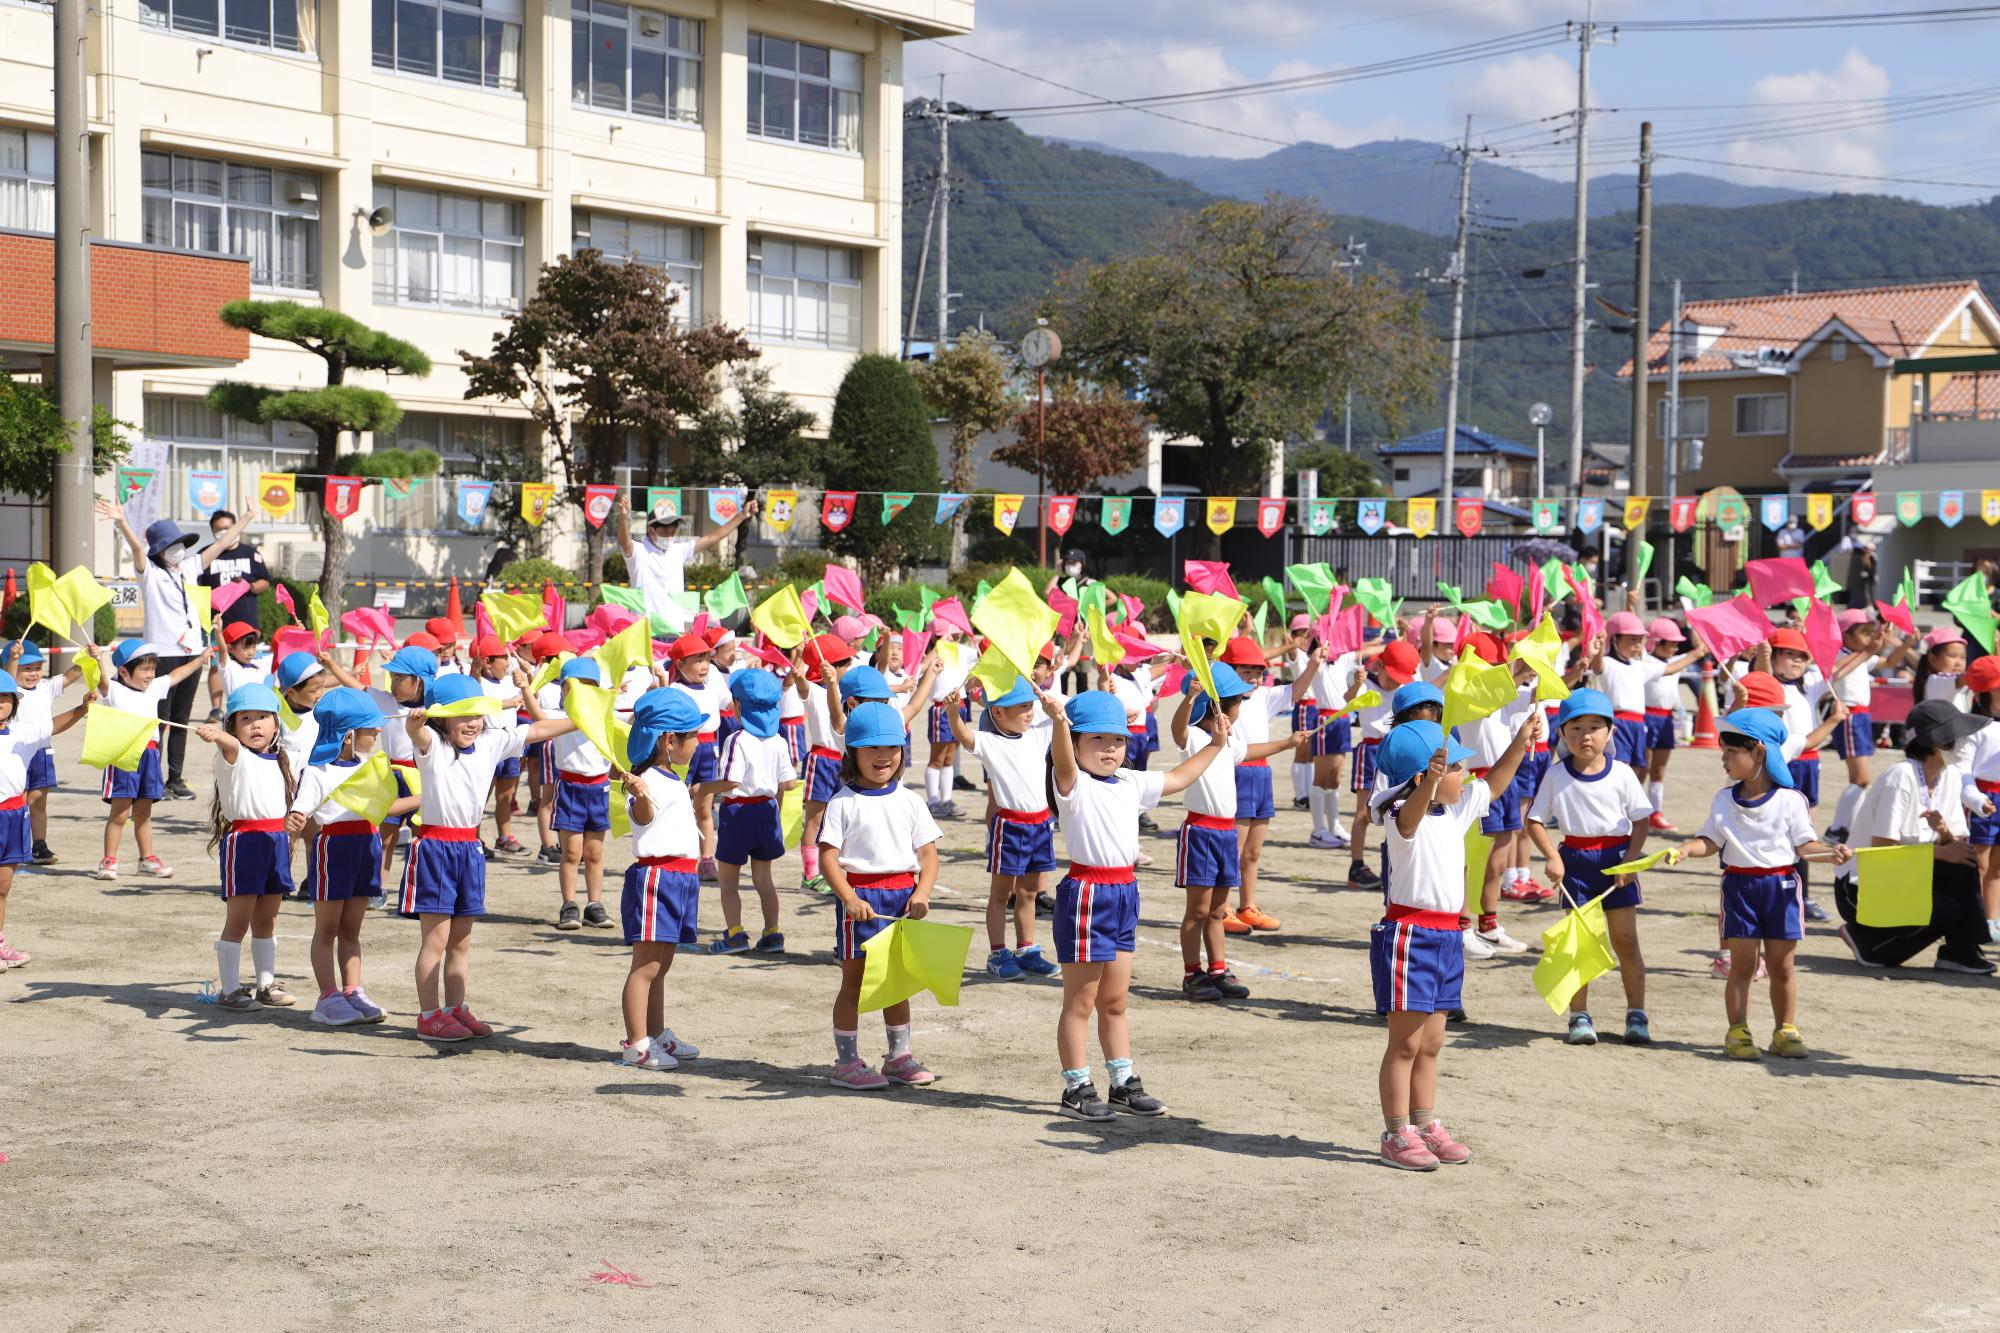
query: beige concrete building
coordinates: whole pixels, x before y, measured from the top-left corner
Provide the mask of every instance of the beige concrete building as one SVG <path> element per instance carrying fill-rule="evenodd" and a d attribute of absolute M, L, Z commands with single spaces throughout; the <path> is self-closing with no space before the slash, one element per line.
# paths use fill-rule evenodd
<path fill-rule="evenodd" d="M 666 267 L 693 318 L 744 327 L 785 390 L 825 418 L 840 374 L 857 351 L 895 349 L 899 319 L 904 44 L 971 29 L 973 0 L 644 0 L 96 0 L 88 24 L 93 208 L 99 239 L 246 258 L 253 295 L 323 303 L 420 345 L 437 365 L 428 379 L 383 383 L 407 410 L 395 443 L 437 449 L 448 479 L 393 502 L 371 487 L 353 531 L 352 573 L 462 574 L 482 570 L 494 536 L 457 522 L 449 476 L 479 475 L 492 444 L 528 429 L 519 412 L 464 401 L 460 349 L 483 350 L 544 262 L 586 245 Z M 145 458 L 163 467 L 158 511 L 194 524 L 187 472 L 223 471 L 232 509 L 250 508 L 258 472 L 305 465 L 307 438 L 220 421 L 200 403 L 204 390 L 225 376 L 278 387 L 321 383 L 318 358 L 254 339 L 248 359 L 235 369 L 162 367 L 117 374 L 109 392 L 117 416 L 143 426 Z M 49 6 L 0 0 L 0 229 L 47 232 L 53 226 Z M 311 573 L 316 482 L 290 524 L 265 528 L 261 539 L 274 570 Z M 581 518 L 573 505 L 561 510 L 555 555 L 568 557 Z M 118 555 L 106 534 L 98 567 L 110 571 Z"/>

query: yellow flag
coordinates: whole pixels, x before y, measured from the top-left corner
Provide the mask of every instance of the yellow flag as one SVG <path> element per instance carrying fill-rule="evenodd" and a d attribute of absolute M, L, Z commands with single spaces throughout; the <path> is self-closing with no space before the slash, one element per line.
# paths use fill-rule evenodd
<path fill-rule="evenodd" d="M 96 656 L 88 650 L 78 652 L 76 662 L 83 680 L 90 691 L 97 692 L 102 690 L 102 668 Z"/>
<path fill-rule="evenodd" d="M 1627 497 L 1624 503 L 1623 525 L 1628 532 L 1637 531 L 1644 527 L 1649 509 L 1650 496 Z"/>
<path fill-rule="evenodd" d="M 1094 604 L 1087 608 L 1085 615 L 1090 640 L 1093 659 L 1107 669 L 1114 667 L 1125 657 L 1125 649 L 1109 630 L 1101 607 Z"/>
<path fill-rule="evenodd" d="M 539 694 L 540 690 L 559 677 L 563 665 L 574 658 L 576 654 L 564 652 L 550 659 L 542 664 L 531 679 L 529 689 L 530 694 Z"/>
<path fill-rule="evenodd" d="M 1636 859 L 1620 863 L 1607 868 L 1602 873 L 1608 876 L 1641 874 L 1663 863 L 1670 865 L 1678 864 L 1679 854 L 1677 849 L 1669 848 L 1642 856 Z"/>
<path fill-rule="evenodd" d="M 311 590 L 308 608 L 308 624 L 314 634 L 323 633 L 331 624 L 330 614 L 322 600 L 317 585 Z"/>
<path fill-rule="evenodd" d="M 1457 659 L 1445 681 L 1442 725 L 1447 732 L 1454 726 L 1486 717 L 1516 698 L 1517 690 L 1508 666 L 1483 663 L 1474 653 L 1464 652 Z"/>
<path fill-rule="evenodd" d="M 942 1006 L 957 1006 L 960 985 L 974 932 L 972 927 L 939 924 L 926 919 L 899 918 L 863 945 L 866 960 L 859 999 L 859 1012 L 873 1012 L 907 1000 L 921 991 L 930 990 Z"/>
<path fill-rule="evenodd" d="M 112 593 L 101 585 L 85 566 L 78 565 L 65 572 L 57 581 L 56 589 L 67 613 L 85 638 L 93 638 L 92 628 L 98 611 L 112 600 Z"/>
<path fill-rule="evenodd" d="M 1984 521 L 1989 525 L 2000 524 L 2000 490 L 1984 490 L 1981 494 L 1981 511 Z"/>
<path fill-rule="evenodd" d="M 199 624 L 204 635 L 210 633 L 213 626 L 212 589 L 205 585 L 196 584 L 187 588 L 191 603 L 196 613 Z M 318 600 L 315 591 L 314 602 Z"/>
<path fill-rule="evenodd" d="M 1606 943 L 1607 928 L 1601 897 L 1565 914 L 1560 922 L 1543 933 L 1543 953 L 1533 972 L 1534 987 L 1557 1015 L 1562 1014 L 1577 991 L 1617 965 Z"/>
<path fill-rule="evenodd" d="M 1436 529 L 1437 499 L 1432 498 L 1412 498 L 1407 501 L 1407 526 L 1413 535 L 1419 538 L 1429 537 Z"/>
<path fill-rule="evenodd" d="M 159 718 L 151 715 L 141 715 L 101 705 L 89 707 L 85 717 L 85 732 L 81 756 L 82 763 L 99 768 L 114 767 L 129 772 L 137 771 L 146 748 L 158 732 Z"/>
<path fill-rule="evenodd" d="M 1898 928 L 1929 925 L 1933 915 L 1932 890 L 1935 861 L 1933 844 L 1860 849 L 1856 854 L 1859 879 L 1856 918 L 1860 926 Z"/>
<path fill-rule="evenodd" d="M 1043 646 L 1049 642 L 1062 617 L 1045 603 L 1018 568 L 1012 569 L 974 608 L 970 617 L 972 625 L 988 638 L 992 648 L 1014 665 L 1019 675 L 1030 675 Z M 1001 692 L 1012 686 L 1011 678 Z"/>
<path fill-rule="evenodd" d="M 58 580 L 52 569 L 44 564 L 36 563 L 29 566 L 27 578 L 31 621 L 43 625 L 59 636 L 68 638 L 71 633 L 72 622 L 59 590 Z"/>
<path fill-rule="evenodd" d="M 480 601 L 487 611 L 496 635 L 505 642 L 512 643 L 531 631 L 542 627 L 545 622 L 545 611 L 541 598 L 536 595 L 489 592 L 482 594 Z"/>
<path fill-rule="evenodd" d="M 985 691 L 985 697 L 989 703 L 1007 693 L 1021 677 L 1021 673 L 1012 661 L 1000 651 L 997 644 L 990 644 L 981 655 L 970 673 L 972 677 L 980 681 Z"/>
<path fill-rule="evenodd" d="M 380 826 L 399 793 L 386 752 L 377 750 L 355 767 L 331 793 L 332 800 L 370 824 Z M 414 778 L 415 770 L 410 770 L 410 776 Z"/>
<path fill-rule="evenodd" d="M 616 715 L 616 691 L 575 679 L 569 681 L 563 710 L 588 740 L 607 758 L 622 767 L 628 762 L 627 743 L 631 726 Z"/>
<path fill-rule="evenodd" d="M 629 836 L 631 829 L 630 813 L 627 804 L 627 793 L 622 781 L 614 780 L 609 783 L 609 831 L 611 836 L 620 838 Z M 623 756 L 619 756 L 619 762 L 623 762 Z"/>
<path fill-rule="evenodd" d="M 1809 525 L 1816 531 L 1823 531 L 1831 524 L 1833 517 L 1833 496 L 1827 493 L 1808 493 L 1807 498 L 1806 515 Z"/>
<path fill-rule="evenodd" d="M 1465 899 L 1468 904 L 1479 902 L 1482 895 L 1486 871 L 1495 839 L 1493 835 L 1482 833 L 1475 824 L 1467 830 L 1465 841 Z"/>
<path fill-rule="evenodd" d="M 552 483 L 528 483 L 520 484 L 520 515 L 533 527 L 540 527 L 554 498 L 555 487 Z"/>
<path fill-rule="evenodd" d="M 1323 710 L 1320 715 L 1323 721 L 1332 719 L 1367 708 L 1379 706 L 1382 701 L 1382 695 L 1377 690 L 1365 690 L 1339 707 L 1329 711 Z"/>
<path fill-rule="evenodd" d="M 1508 658 L 1528 663 L 1537 676 L 1537 700 L 1544 702 L 1565 700 L 1571 692 L 1564 679 L 1558 661 L 1562 645 L 1552 617 L 1546 613 L 1533 632 L 1516 643 Z"/>
<path fill-rule="evenodd" d="M 270 520 L 279 521 L 291 513 L 296 501 L 296 473 L 263 472 L 258 476 L 257 491 L 258 503 Z"/>
<path fill-rule="evenodd" d="M 1207 497 L 1205 501 L 1205 524 L 1214 534 L 1221 535 L 1229 531 L 1235 525 L 1238 501 L 1235 497 Z"/>
<path fill-rule="evenodd" d="M 1248 609 L 1245 603 L 1222 594 L 1190 593 L 1180 598 L 1177 620 L 1183 650 L 1197 679 L 1210 698 L 1218 702 L 1208 651 L 1202 640 L 1210 640 L 1219 647 L 1226 643 Z"/>
<path fill-rule="evenodd" d="M 788 584 L 758 602 L 750 616 L 752 624 L 778 647 L 789 650 L 797 647 L 809 633 L 810 623 L 804 611 L 802 602 L 794 586 Z"/>
<path fill-rule="evenodd" d="M 483 694 L 426 708 L 428 718 L 451 718 L 490 715 L 505 711 L 506 706 L 501 699 Z"/>
<path fill-rule="evenodd" d="M 788 850 L 797 848 L 803 840 L 804 813 L 803 808 L 805 789 L 804 783 L 796 783 L 780 796 L 781 827 L 785 846 Z"/>
<path fill-rule="evenodd" d="M 619 688 L 631 665 L 651 666 L 652 656 L 649 618 L 642 616 L 589 654 L 598 661 L 605 675 L 604 685 L 614 691 Z"/>
<path fill-rule="evenodd" d="M 282 726 L 287 731 L 296 730 L 301 724 L 302 719 L 298 715 L 291 707 L 284 691 L 278 690 L 279 711 L 278 715 Z"/>

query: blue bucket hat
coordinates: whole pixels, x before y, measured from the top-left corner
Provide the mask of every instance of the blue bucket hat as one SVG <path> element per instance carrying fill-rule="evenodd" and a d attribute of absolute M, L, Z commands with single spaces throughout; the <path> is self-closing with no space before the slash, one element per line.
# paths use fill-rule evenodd
<path fill-rule="evenodd" d="M 193 546 L 200 538 L 195 534 L 182 532 L 177 523 L 170 519 L 161 518 L 148 525 L 144 535 L 149 558 L 156 558 L 169 547 L 177 545 Z"/>
<path fill-rule="evenodd" d="M 229 695 L 226 701 L 226 715 L 232 715 L 242 712 L 261 711 L 276 714 L 280 711 L 280 701 L 277 692 L 268 685 L 260 683 L 250 683 L 236 687 Z"/>
<path fill-rule="evenodd" d="M 419 646 L 407 646 L 397 650 L 385 663 L 384 670 L 389 673 L 429 681 L 437 676 L 439 663 L 435 653 Z"/>
<path fill-rule="evenodd" d="M 432 708 L 483 696 L 484 690 L 476 679 L 460 673 L 451 673 L 434 678 L 427 683 L 425 695 L 425 708 Z"/>
<path fill-rule="evenodd" d="M 1112 734 L 1123 736 L 1128 734 L 1125 709 L 1116 696 L 1104 691 L 1086 691 L 1068 700 L 1064 710 L 1072 732 L 1079 734 Z"/>
<path fill-rule="evenodd" d="M 602 673 L 598 663 L 593 659 L 577 657 L 563 663 L 558 677 L 563 680 L 582 680 L 594 684 L 602 684 Z"/>
<path fill-rule="evenodd" d="M 24 640 L 16 662 L 17 667 L 45 663 L 47 659 L 46 655 L 41 645 L 31 640 Z"/>
<path fill-rule="evenodd" d="M 1730 713 L 1723 718 L 1720 726 L 1721 738 L 1725 744 L 1732 733 L 1763 744 L 1765 772 L 1777 786 L 1794 789 L 1795 783 L 1782 751 L 1788 732 L 1781 715 L 1776 710 L 1746 709 Z"/>
<path fill-rule="evenodd" d="M 652 759 L 662 735 L 698 732 L 704 720 L 703 712 L 685 692 L 668 687 L 655 687 L 641 694 L 634 703 L 632 727 L 628 737 L 626 758 L 629 765 L 635 766 Z"/>
<path fill-rule="evenodd" d="M 1463 763 L 1475 753 L 1455 740 L 1447 738 L 1438 723 L 1420 720 L 1395 725 L 1379 746 L 1377 763 L 1380 771 L 1392 787 L 1399 787 L 1422 774 L 1441 745 L 1446 747 L 1447 764 Z"/>
<path fill-rule="evenodd" d="M 1217 695 L 1222 702 L 1249 695 L 1253 690 L 1229 664 L 1217 662 L 1211 664 L 1211 672 Z M 1191 671 L 1183 681 L 1183 691 L 1198 691 L 1190 709 L 1190 723 L 1200 723 L 1209 713 L 1210 703 L 1207 693 L 1201 690 Z"/>
<path fill-rule="evenodd" d="M 1036 702 L 1038 697 L 1029 681 L 1017 675 L 1014 684 L 1003 694 L 988 701 L 988 707 L 1009 707 Z"/>
<path fill-rule="evenodd" d="M 20 694 L 20 687 L 12 675 L 4 670 L 0 670 L 0 694 Z"/>
<path fill-rule="evenodd" d="M 281 688 L 288 689 L 294 688 L 323 670 L 321 664 L 310 654 L 303 651 L 295 651 L 288 654 L 279 662 L 276 675 Z"/>
<path fill-rule="evenodd" d="M 368 694 L 358 689 L 340 687 L 328 691 L 316 704 L 313 714 L 319 728 L 308 762 L 317 765 L 328 763 L 339 757 L 346 736 L 354 730 L 383 727 L 385 719 Z M 231 695 L 231 704 L 246 689 L 265 687 L 246 686 Z"/>
<path fill-rule="evenodd" d="M 123 669 L 136 659 L 145 656 L 159 657 L 160 653 L 158 646 L 137 638 L 121 640 L 112 653 L 112 662 L 115 669 Z"/>
<path fill-rule="evenodd" d="M 840 679 L 840 696 L 844 705 L 856 700 L 887 702 L 891 696 L 890 687 L 881 672 L 872 666 L 860 665 L 848 669 Z"/>
<path fill-rule="evenodd" d="M 1444 703 L 1443 692 L 1436 685 L 1421 681 L 1413 681 L 1399 687 L 1391 697 L 1391 716 L 1398 716 L 1410 708 L 1426 704 L 1442 707 Z"/>
<path fill-rule="evenodd" d="M 1581 688 L 1573 691 L 1559 706 L 1556 719 L 1557 729 L 1578 717 L 1600 717 L 1609 722 L 1615 721 L 1615 710 L 1607 695 L 1597 689 Z"/>
<path fill-rule="evenodd" d="M 767 738 L 777 734 L 779 727 L 779 707 L 783 686 L 775 675 L 764 670 L 750 669 L 736 672 L 729 680 L 730 695 L 736 701 L 738 716 L 744 730 L 756 737 Z"/>
<path fill-rule="evenodd" d="M 901 714 L 887 703 L 866 702 L 858 705 L 848 714 L 844 735 L 844 746 L 849 749 L 872 746 L 902 747 L 906 739 L 906 729 Z"/>

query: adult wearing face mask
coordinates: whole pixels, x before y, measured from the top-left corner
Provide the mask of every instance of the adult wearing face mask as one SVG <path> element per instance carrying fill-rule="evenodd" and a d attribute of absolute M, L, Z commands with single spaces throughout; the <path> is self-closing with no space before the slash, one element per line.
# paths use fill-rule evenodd
<path fill-rule="evenodd" d="M 617 520 L 614 535 L 627 563 L 630 585 L 640 593 L 650 614 L 654 637 L 674 636 L 684 632 L 690 614 L 676 599 L 685 592 L 685 568 L 691 559 L 719 545 L 759 509 L 756 500 L 747 501 L 730 520 L 715 531 L 695 539 L 679 537 L 681 517 L 676 506 L 663 501 L 648 514 L 643 539 L 635 541 L 630 531 L 630 494 L 621 490 L 614 511 Z"/>
<path fill-rule="evenodd" d="M 199 537 L 183 532 L 172 519 L 160 519 L 149 525 L 143 537 L 133 529 L 120 506 L 100 496 L 96 505 L 98 514 L 113 518 L 138 567 L 144 617 L 143 640 L 163 648 L 158 670 L 162 678 L 204 650 L 205 638 L 195 606 L 193 589 L 219 556 L 236 546 L 242 523 L 236 521 L 214 532 L 214 540 L 195 558 L 188 551 Z M 195 795 L 182 778 L 188 722 L 202 681 L 202 672 L 189 672 L 160 705 L 161 720 L 182 724 L 168 729 L 165 741 L 167 768 L 164 796 L 172 800 L 193 800 Z"/>
<path fill-rule="evenodd" d="M 1087 575 L 1087 553 L 1079 548 L 1070 548 L 1062 552 L 1061 563 L 1058 575 L 1050 580 L 1043 594 L 1046 601 L 1055 590 L 1073 591 L 1079 601 L 1083 589 L 1101 582 Z M 1062 692 L 1072 695 L 1087 688 L 1083 668 L 1079 663 L 1068 674 L 1068 684 Z"/>
<path fill-rule="evenodd" d="M 212 590 L 236 581 L 247 582 L 251 594 L 260 594 L 271 586 L 270 573 L 257 547 L 239 538 L 244 526 L 234 512 L 219 508 L 209 519 L 214 554 L 203 552 L 205 569 L 198 581 Z M 258 599 L 255 595 L 237 599 L 217 618 L 226 623 L 258 623 Z"/>

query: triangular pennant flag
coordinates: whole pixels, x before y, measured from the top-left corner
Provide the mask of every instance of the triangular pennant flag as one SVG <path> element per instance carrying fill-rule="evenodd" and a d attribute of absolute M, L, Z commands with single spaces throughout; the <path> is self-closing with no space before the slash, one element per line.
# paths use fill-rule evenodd
<path fill-rule="evenodd" d="M 531 631 L 545 626 L 543 599 L 537 595 L 488 592 L 481 595 L 478 606 L 485 610 L 492 624 L 495 635 L 505 642 L 512 643 Z"/>
<path fill-rule="evenodd" d="M 1533 972 L 1533 986 L 1557 1015 L 1564 1013 L 1576 992 L 1617 965 L 1607 945 L 1608 927 L 1604 917 L 1603 901 L 1600 897 L 1569 913 L 1543 934 L 1543 952 Z"/>
<path fill-rule="evenodd" d="M 751 623 L 776 645 L 787 650 L 796 648 L 810 631 L 810 623 L 794 585 L 787 584 L 759 602 L 751 613 Z"/>

